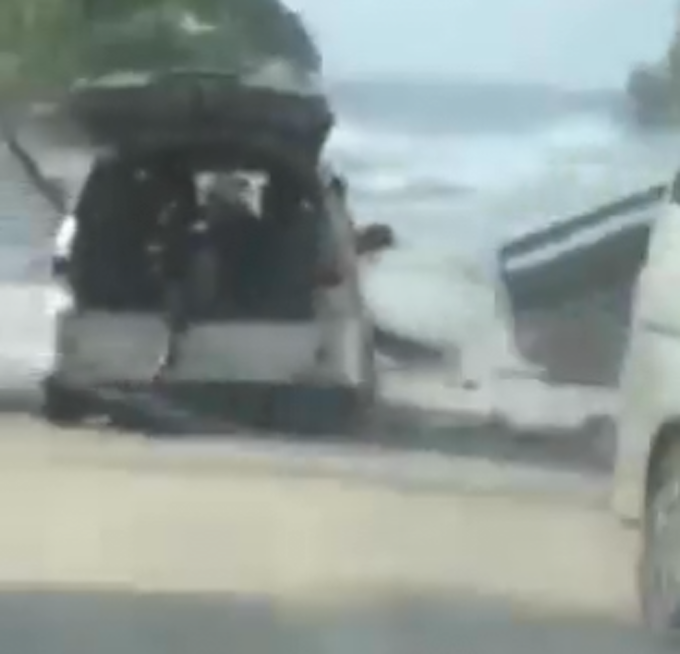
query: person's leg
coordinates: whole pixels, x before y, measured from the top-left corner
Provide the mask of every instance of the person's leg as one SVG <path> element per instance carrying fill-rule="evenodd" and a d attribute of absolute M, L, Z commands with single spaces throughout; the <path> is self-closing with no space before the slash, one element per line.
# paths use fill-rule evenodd
<path fill-rule="evenodd" d="M 165 294 L 163 319 L 167 328 L 168 337 L 156 371 L 153 377 L 153 382 L 160 382 L 165 381 L 166 376 L 175 367 L 180 351 L 182 339 L 188 328 L 188 314 L 189 310 L 186 284 L 175 283 L 168 286 Z"/>

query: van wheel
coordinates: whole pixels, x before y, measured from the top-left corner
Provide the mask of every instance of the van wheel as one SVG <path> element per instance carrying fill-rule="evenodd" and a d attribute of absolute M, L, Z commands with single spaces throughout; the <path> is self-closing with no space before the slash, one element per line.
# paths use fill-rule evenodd
<path fill-rule="evenodd" d="M 369 343 L 365 350 L 363 364 L 363 383 L 355 389 L 345 389 L 335 391 L 336 395 L 334 406 L 335 411 L 330 417 L 334 424 L 328 426 L 330 431 L 340 435 L 353 436 L 360 436 L 365 433 L 370 424 L 373 417 L 379 391 L 379 383 L 373 343 Z"/>
<path fill-rule="evenodd" d="M 335 404 L 336 409 L 335 414 L 332 416 L 333 424 L 328 426 L 330 431 L 341 436 L 359 436 L 365 433 L 366 427 L 369 423 L 373 404 L 371 396 L 367 389 L 362 388 L 352 391 L 338 391 L 339 396 Z"/>
<path fill-rule="evenodd" d="M 367 348 L 363 363 L 363 383 L 355 387 L 313 387 L 307 386 L 293 387 L 275 392 L 270 412 L 271 426 L 275 429 L 306 435 L 351 436 L 363 434 L 372 417 L 378 391 L 377 375 L 374 352 L 372 346 Z"/>
<path fill-rule="evenodd" d="M 365 422 L 366 408 L 369 404 L 362 389 L 355 390 L 336 388 L 293 388 L 277 394 L 273 408 L 271 426 L 277 430 L 288 431 L 299 435 L 316 436 L 343 436 L 358 433 Z"/>
<path fill-rule="evenodd" d="M 76 424 L 84 420 L 88 414 L 87 407 L 85 400 L 80 393 L 64 386 L 54 380 L 47 380 L 43 387 L 43 394 L 42 415 L 48 422 L 54 425 L 67 426 Z"/>
<path fill-rule="evenodd" d="M 653 484 L 646 510 L 641 557 L 639 567 L 639 592 L 644 621 L 656 632 L 674 632 L 680 630 L 680 443 L 672 446 L 661 462 L 661 468 L 657 474 L 657 481 Z"/>

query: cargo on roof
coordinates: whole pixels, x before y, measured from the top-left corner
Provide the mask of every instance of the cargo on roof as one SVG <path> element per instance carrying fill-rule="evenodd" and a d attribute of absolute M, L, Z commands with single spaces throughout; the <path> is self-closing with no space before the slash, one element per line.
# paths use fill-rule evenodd
<path fill-rule="evenodd" d="M 52 102 L 62 97 L 75 81 L 83 78 L 92 80 L 120 73 L 152 71 L 161 75 L 179 69 L 217 71 L 224 74 L 238 74 L 269 61 L 281 61 L 302 73 L 320 73 L 322 63 L 321 54 L 299 15 L 279 0 L 108 0 L 4 0 L 0 5 L 0 44 L 1 60 L 0 91 L 5 101 L 24 103 Z"/>
<path fill-rule="evenodd" d="M 65 102 L 65 109 L 70 117 L 92 142 L 115 147 L 142 150 L 172 148 L 195 152 L 205 149 L 231 150 L 248 155 L 279 157 L 298 167 L 315 167 L 334 122 L 333 114 L 315 76 L 293 69 L 281 62 L 274 62 L 237 75 L 205 70 L 176 70 L 163 73 L 121 73 L 77 82 Z"/>

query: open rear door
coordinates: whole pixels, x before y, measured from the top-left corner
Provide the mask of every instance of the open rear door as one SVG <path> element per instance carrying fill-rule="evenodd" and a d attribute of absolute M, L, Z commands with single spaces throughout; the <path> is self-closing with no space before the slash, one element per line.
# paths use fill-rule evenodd
<path fill-rule="evenodd" d="M 593 384 L 611 384 L 616 380 L 627 338 L 632 289 L 647 251 L 652 223 L 665 196 L 665 185 L 658 185 L 586 213 L 573 217 L 509 242 L 501 250 L 502 270 L 515 320 L 516 338 L 519 348 L 526 357 L 545 368 L 553 381 Z"/>

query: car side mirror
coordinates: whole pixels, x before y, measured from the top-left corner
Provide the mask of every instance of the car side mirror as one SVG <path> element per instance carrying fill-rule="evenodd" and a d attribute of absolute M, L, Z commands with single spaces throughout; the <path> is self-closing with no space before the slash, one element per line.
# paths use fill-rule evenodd
<path fill-rule="evenodd" d="M 382 224 L 372 224 L 356 230 L 356 244 L 357 250 L 360 255 L 375 253 L 396 247 L 396 237 L 394 231 L 390 226 Z"/>

